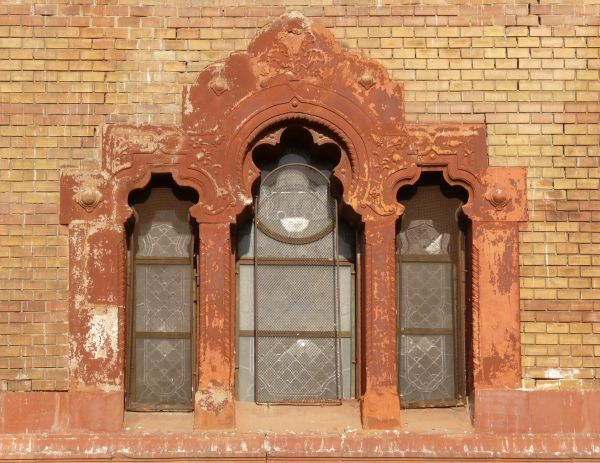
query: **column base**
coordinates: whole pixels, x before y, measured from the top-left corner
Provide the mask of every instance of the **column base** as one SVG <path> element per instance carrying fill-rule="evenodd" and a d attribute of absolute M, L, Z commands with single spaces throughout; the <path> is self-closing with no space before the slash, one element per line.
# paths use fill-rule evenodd
<path fill-rule="evenodd" d="M 401 426 L 400 415 L 400 402 L 398 393 L 395 388 L 386 388 L 384 389 L 371 389 L 366 392 L 361 401 L 361 414 L 362 424 L 364 429 L 396 429 Z"/>
<path fill-rule="evenodd" d="M 195 395 L 194 428 L 198 430 L 233 429 L 235 426 L 235 405 L 231 391 L 220 388 L 198 390 Z"/>

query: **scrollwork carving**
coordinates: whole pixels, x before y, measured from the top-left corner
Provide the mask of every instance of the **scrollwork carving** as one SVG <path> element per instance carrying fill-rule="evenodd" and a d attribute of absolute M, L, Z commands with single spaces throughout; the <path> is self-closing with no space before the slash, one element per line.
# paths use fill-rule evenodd
<path fill-rule="evenodd" d="M 406 157 L 404 155 L 407 148 L 407 138 L 405 132 L 399 135 L 387 136 L 383 136 L 372 133 L 371 137 L 374 143 L 375 147 L 371 154 L 370 165 L 370 174 L 368 194 L 365 199 L 361 204 L 362 207 L 367 207 L 379 215 L 387 215 L 399 213 L 399 206 L 394 197 L 389 180 L 397 172 L 407 167 Z"/>
<path fill-rule="evenodd" d="M 132 167 L 133 155 L 183 155 L 190 149 L 188 137 L 175 127 L 158 127 L 144 126 L 140 127 L 130 126 L 114 126 L 109 128 L 105 136 L 105 145 L 107 152 L 108 168 L 115 174 Z"/>
<path fill-rule="evenodd" d="M 410 133 L 410 142 L 408 145 L 408 154 L 417 155 L 417 164 L 426 164 L 429 160 L 435 160 L 438 156 L 453 155 L 461 156 L 467 158 L 473 155 L 474 151 L 473 143 L 480 135 L 479 131 L 475 127 L 467 125 L 420 125 L 416 126 L 406 126 Z"/>

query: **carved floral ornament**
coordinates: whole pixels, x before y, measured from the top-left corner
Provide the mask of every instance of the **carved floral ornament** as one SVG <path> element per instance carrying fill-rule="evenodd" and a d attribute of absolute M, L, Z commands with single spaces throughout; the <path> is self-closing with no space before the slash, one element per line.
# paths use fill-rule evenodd
<path fill-rule="evenodd" d="M 64 190 L 86 212 L 82 218 L 90 219 L 101 210 L 96 206 L 111 197 L 110 209 L 126 207 L 128 191 L 126 185 L 138 185 L 135 179 L 148 177 L 147 172 L 169 172 L 192 183 L 201 197 L 196 212 L 207 221 L 236 221 L 235 217 L 248 206 L 252 184 L 258 173 L 249 153 L 251 143 L 258 133 L 289 123 L 318 127 L 335 134 L 345 147 L 345 153 L 335 171 L 344 187 L 344 202 L 361 215 L 378 216 L 400 215 L 402 211 L 396 200 L 396 191 L 403 185 L 417 182 L 422 171 L 435 170 L 444 172 L 447 177 L 468 186 L 475 196 L 469 199 L 474 213 L 493 220 L 507 220 L 509 208 L 513 217 L 522 220 L 524 208 L 524 199 L 517 192 L 523 183 L 522 169 L 504 169 L 502 176 L 517 177 L 516 184 L 487 182 L 487 151 L 484 126 L 473 124 L 408 124 L 404 122 L 403 88 L 401 83 L 393 82 L 380 64 L 355 53 L 342 49 L 328 30 L 297 13 L 283 16 L 267 27 L 251 42 L 246 52 L 234 53 L 222 62 L 210 66 L 199 74 L 194 84 L 184 89 L 181 126 L 141 126 L 119 125 L 106 127 L 103 133 L 102 169 L 95 174 L 110 178 L 111 192 L 81 183 L 79 173 L 63 172 Z M 63 207 L 65 223 L 77 216 L 75 210 Z"/>

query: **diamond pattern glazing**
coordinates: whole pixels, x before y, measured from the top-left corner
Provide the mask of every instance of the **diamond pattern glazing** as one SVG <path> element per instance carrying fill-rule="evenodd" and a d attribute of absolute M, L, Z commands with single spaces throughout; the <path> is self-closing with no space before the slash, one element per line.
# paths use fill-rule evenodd
<path fill-rule="evenodd" d="M 147 332 L 186 332 L 190 330 L 192 300 L 191 299 L 191 267 L 187 265 L 149 265 L 137 264 L 136 269 L 136 330 Z"/>
<path fill-rule="evenodd" d="M 452 328 L 452 265 L 448 263 L 402 262 L 402 287 L 401 296 L 402 300 L 401 325 L 404 328 Z"/>
<path fill-rule="evenodd" d="M 454 371 L 454 357 L 452 335 L 401 335 L 400 375 L 401 381 L 400 387 L 402 399 L 408 401 L 425 401 L 449 399 L 454 397 L 455 390 Z"/>
<path fill-rule="evenodd" d="M 300 338 L 271 337 L 267 338 L 259 338 L 257 344 L 258 351 L 257 366 L 261 373 L 258 378 L 257 394 L 261 401 L 270 402 L 285 402 L 293 399 L 298 401 L 305 400 L 334 400 L 338 398 L 338 367 L 337 350 L 335 344 L 336 340 L 331 338 Z"/>
<path fill-rule="evenodd" d="M 138 245 L 137 256 L 168 257 L 190 257 L 190 250 L 191 236 L 188 222 L 181 217 L 176 211 L 170 210 L 159 210 L 154 213 L 153 222 L 149 224 L 141 224 L 138 239 Z"/>
<path fill-rule="evenodd" d="M 181 339 L 137 339 L 136 397 L 137 401 L 157 404 L 166 403 L 186 403 L 191 401 L 191 371 L 188 366 L 191 360 L 190 341 Z"/>

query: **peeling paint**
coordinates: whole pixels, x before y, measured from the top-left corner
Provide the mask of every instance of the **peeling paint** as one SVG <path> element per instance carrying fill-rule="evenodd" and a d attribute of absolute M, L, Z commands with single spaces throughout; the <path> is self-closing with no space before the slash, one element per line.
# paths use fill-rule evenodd
<path fill-rule="evenodd" d="M 114 306 L 101 311 L 95 311 L 91 316 L 89 322 L 88 329 L 85 335 L 84 348 L 96 359 L 105 359 L 112 355 L 117 351 L 118 334 L 118 309 Z"/>

